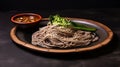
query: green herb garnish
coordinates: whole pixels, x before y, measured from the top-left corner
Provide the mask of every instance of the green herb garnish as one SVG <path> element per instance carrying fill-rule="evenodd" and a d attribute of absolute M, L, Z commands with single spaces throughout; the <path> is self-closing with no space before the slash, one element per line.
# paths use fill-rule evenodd
<path fill-rule="evenodd" d="M 61 17 L 57 14 L 58 15 L 50 15 L 49 20 L 50 18 L 50 23 L 53 25 L 57 25 L 65 27 L 71 27 L 71 28 L 83 30 L 88 31 L 96 31 L 96 28 L 93 28 L 85 26 L 86 25 L 76 23 L 69 20 L 65 18 Z"/>

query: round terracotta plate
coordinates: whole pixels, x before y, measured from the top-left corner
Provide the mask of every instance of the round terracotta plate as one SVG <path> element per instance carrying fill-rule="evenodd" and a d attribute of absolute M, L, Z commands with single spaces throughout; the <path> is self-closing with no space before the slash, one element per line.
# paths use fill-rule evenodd
<path fill-rule="evenodd" d="M 30 49 L 42 52 L 46 52 L 59 53 L 65 53 L 76 52 L 80 52 L 93 50 L 101 47 L 108 44 L 111 40 L 113 36 L 113 33 L 110 28 L 109 28 L 105 25 L 99 22 L 98 22 L 92 20 L 77 18 L 67 18 L 74 22 L 84 24 L 88 26 L 97 28 L 97 31 L 96 32 L 100 38 L 99 40 L 95 42 L 90 44 L 89 46 L 83 47 L 79 47 L 67 49 L 58 49 L 48 48 L 44 48 L 39 46 L 35 46 L 31 44 L 31 37 L 33 33 L 39 29 L 39 27 L 41 27 L 46 26 L 46 25 L 48 22 L 49 21 L 48 18 L 43 18 L 42 21 L 41 20 L 38 26 L 35 27 L 37 28 L 22 30 L 20 29 L 16 26 L 11 29 L 10 33 L 11 39 L 19 45 L 23 46 Z"/>

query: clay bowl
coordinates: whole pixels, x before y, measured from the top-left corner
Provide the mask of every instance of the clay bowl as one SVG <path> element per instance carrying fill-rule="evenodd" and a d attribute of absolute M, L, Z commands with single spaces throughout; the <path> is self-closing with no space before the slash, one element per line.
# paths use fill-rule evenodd
<path fill-rule="evenodd" d="M 40 20 L 42 19 L 41 15 L 33 13 L 18 13 L 20 14 L 16 14 L 11 17 L 11 19 L 12 23 L 13 23 L 18 26 L 18 27 L 22 29 L 26 29 L 34 27 L 39 24 Z"/>

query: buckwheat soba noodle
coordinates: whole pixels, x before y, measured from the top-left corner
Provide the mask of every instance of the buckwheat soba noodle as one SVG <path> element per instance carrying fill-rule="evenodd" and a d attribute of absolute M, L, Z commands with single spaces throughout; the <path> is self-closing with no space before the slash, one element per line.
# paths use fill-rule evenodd
<path fill-rule="evenodd" d="M 74 26 L 69 26 L 72 24 L 66 24 L 68 23 L 63 24 L 59 24 L 58 22 L 56 23 L 53 22 L 55 21 L 50 21 L 52 22 L 49 22 L 47 26 L 40 28 L 39 29 L 39 30 L 34 33 L 33 32 L 32 39 L 32 44 L 35 45 L 36 45 L 47 48 L 69 48 L 81 46 L 86 46 L 93 42 L 97 41 L 99 38 L 95 32 L 96 29 L 94 28 L 85 28 L 85 26 L 82 26 L 81 29 L 75 28 L 75 23 Z M 68 21 L 67 19 L 63 18 L 62 18 L 59 16 L 57 16 L 57 18 L 62 19 L 64 19 Z M 55 17 L 56 19 L 56 15 L 51 17 L 55 18 L 54 19 L 56 22 Z M 65 22 L 63 21 L 59 20 L 61 21 L 60 22 Z M 77 26 L 78 27 L 81 25 Z M 68 26 L 65 26 L 66 25 Z"/>

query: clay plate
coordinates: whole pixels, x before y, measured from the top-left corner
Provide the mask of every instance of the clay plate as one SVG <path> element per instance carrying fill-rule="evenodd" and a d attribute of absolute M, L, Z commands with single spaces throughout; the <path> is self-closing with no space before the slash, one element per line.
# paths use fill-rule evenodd
<path fill-rule="evenodd" d="M 49 48 L 45 48 L 37 46 L 32 45 L 31 42 L 31 37 L 33 33 L 39 29 L 39 27 L 41 27 L 46 26 L 46 25 L 48 22 L 49 21 L 48 18 L 43 18 L 41 22 L 40 22 L 38 26 L 35 27 L 37 28 L 25 30 L 21 29 L 23 30 L 20 29 L 16 26 L 11 29 L 10 34 L 12 40 L 16 43 L 18 44 L 16 45 L 20 45 L 27 48 L 38 51 L 43 52 L 59 53 L 64 53 L 79 52 L 88 51 L 96 49 L 108 44 L 111 40 L 113 36 L 113 34 L 112 30 L 105 25 L 99 22 L 94 21 L 92 20 L 77 18 L 67 18 L 74 22 L 84 24 L 88 26 L 97 28 L 97 31 L 96 32 L 100 38 L 99 40 L 93 43 L 88 46 L 84 47 L 79 47 L 67 49 L 61 49 L 55 48 L 57 49 Z"/>

